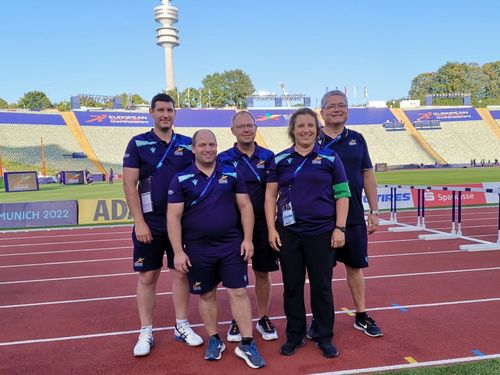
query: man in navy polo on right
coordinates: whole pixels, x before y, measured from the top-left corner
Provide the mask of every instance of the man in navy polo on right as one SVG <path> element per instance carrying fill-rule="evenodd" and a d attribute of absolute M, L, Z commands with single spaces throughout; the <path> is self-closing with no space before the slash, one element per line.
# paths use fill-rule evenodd
<path fill-rule="evenodd" d="M 347 281 L 356 309 L 354 328 L 363 332 L 370 337 L 381 337 L 383 333 L 374 320 L 366 313 L 365 298 L 365 286 L 363 268 L 368 267 L 368 242 L 367 235 L 375 232 L 378 227 L 378 205 L 377 186 L 372 164 L 365 139 L 361 134 L 345 127 L 348 115 L 348 103 L 346 95 L 341 90 L 334 90 L 326 93 L 321 100 L 321 114 L 325 125 L 322 130 L 324 138 L 321 142 L 321 146 L 335 151 L 340 157 L 344 165 L 351 193 L 347 222 L 345 247 L 336 249 L 337 260 L 344 263 L 346 269 Z M 362 201 L 362 192 L 364 188 L 370 209 L 366 226 Z"/>

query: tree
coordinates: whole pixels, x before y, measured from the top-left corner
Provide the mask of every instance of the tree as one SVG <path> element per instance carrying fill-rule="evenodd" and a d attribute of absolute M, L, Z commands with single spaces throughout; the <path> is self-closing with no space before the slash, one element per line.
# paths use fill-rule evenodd
<path fill-rule="evenodd" d="M 8 108 L 9 105 L 8 105 L 7 101 L 3 100 L 5 99 L 0 98 L 0 107 L 1 109 Z"/>
<path fill-rule="evenodd" d="M 203 86 L 202 93 L 203 102 L 208 99 L 211 107 L 235 106 L 239 108 L 243 108 L 246 107 L 246 97 L 251 95 L 255 90 L 254 86 L 249 76 L 240 69 L 225 71 L 222 73 L 214 73 L 205 77 L 202 82 Z"/>
<path fill-rule="evenodd" d="M 423 99 L 426 95 L 431 93 L 432 89 L 432 81 L 435 73 L 422 73 L 413 79 L 411 84 L 411 88 L 409 92 L 409 97 L 412 99 Z"/>
<path fill-rule="evenodd" d="M 500 61 L 484 64 L 482 68 L 485 79 L 484 94 L 484 98 L 495 98 L 500 99 Z"/>
<path fill-rule="evenodd" d="M 24 94 L 24 96 L 19 100 L 18 104 L 20 108 L 24 108 L 32 110 L 42 110 L 48 108 L 52 106 L 50 101 L 44 92 L 38 91 L 31 91 Z"/>
<path fill-rule="evenodd" d="M 123 105 L 124 108 L 128 108 L 130 105 L 145 104 L 150 104 L 138 94 L 131 94 L 123 93 L 119 95 L 117 95 L 121 97 Z"/>
<path fill-rule="evenodd" d="M 67 112 L 71 111 L 71 105 L 69 101 L 62 101 L 58 103 L 57 104 L 56 106 L 59 112 Z"/>

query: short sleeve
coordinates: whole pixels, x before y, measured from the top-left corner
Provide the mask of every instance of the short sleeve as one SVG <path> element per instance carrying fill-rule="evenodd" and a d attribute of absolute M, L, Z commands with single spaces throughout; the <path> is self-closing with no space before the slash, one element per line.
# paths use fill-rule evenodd
<path fill-rule="evenodd" d="M 176 175 L 172 180 L 169 188 L 168 195 L 168 203 L 183 203 L 185 199 L 181 184 L 180 184 L 178 175 Z"/>
<path fill-rule="evenodd" d="M 140 160 L 138 152 L 138 149 L 136 145 L 135 138 L 132 138 L 128 144 L 123 158 L 123 167 L 130 168 L 140 168 Z"/>

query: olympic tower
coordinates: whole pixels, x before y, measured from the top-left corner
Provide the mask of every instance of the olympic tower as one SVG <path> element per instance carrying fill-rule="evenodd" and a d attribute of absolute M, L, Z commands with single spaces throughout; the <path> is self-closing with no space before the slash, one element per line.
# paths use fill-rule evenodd
<path fill-rule="evenodd" d="M 162 4 L 154 8 L 155 17 L 155 21 L 162 25 L 156 29 L 157 35 L 156 37 L 158 45 L 164 48 L 165 60 L 166 84 L 166 91 L 175 89 L 174 71 L 173 64 L 173 48 L 178 46 L 178 30 L 174 27 L 172 25 L 178 22 L 178 11 L 176 7 L 170 5 L 170 0 L 161 0 Z"/>

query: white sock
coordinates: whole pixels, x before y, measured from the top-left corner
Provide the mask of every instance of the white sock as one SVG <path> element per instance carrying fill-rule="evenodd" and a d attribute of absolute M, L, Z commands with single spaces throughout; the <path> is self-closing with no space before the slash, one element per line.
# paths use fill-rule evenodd
<path fill-rule="evenodd" d="M 147 325 L 149 326 L 142 326 L 141 329 L 141 333 L 147 333 L 151 334 L 152 332 L 152 325 Z"/>
<path fill-rule="evenodd" d="M 176 325 L 180 325 L 184 323 L 186 323 L 189 321 L 186 319 L 176 319 Z"/>

